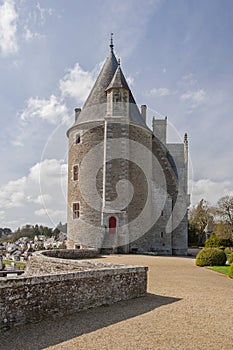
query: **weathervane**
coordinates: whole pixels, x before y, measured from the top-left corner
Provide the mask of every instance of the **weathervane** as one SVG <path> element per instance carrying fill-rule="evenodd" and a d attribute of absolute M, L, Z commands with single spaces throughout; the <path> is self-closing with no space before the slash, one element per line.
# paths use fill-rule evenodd
<path fill-rule="evenodd" d="M 111 53 L 112 52 L 113 52 L 114 45 L 113 44 L 113 33 L 111 33 L 110 42 Z"/>

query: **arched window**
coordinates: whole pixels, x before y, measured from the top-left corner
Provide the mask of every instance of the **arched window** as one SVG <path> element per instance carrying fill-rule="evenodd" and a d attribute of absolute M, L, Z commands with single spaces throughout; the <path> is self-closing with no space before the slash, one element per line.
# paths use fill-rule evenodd
<path fill-rule="evenodd" d="M 111 233 L 115 233 L 116 231 L 116 218 L 113 216 L 112 215 L 109 219 L 109 232 Z"/>

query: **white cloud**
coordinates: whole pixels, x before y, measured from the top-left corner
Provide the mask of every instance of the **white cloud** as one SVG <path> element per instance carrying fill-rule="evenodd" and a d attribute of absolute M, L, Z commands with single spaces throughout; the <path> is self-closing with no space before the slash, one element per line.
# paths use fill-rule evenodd
<path fill-rule="evenodd" d="M 52 188 L 56 188 L 60 185 L 62 185 L 64 180 L 66 180 L 67 174 L 67 166 L 61 158 L 60 160 L 54 159 L 46 159 L 41 162 L 35 165 L 30 169 L 29 178 L 32 179 L 40 184 L 42 194 L 47 193 L 45 194 L 49 194 L 49 190 Z M 46 187 L 47 191 L 43 191 Z M 51 195 L 50 198 L 51 200 Z"/>
<path fill-rule="evenodd" d="M 200 90 L 194 91 L 189 90 L 184 93 L 180 96 L 180 100 L 185 102 L 190 103 L 192 108 L 199 106 L 202 102 L 203 103 L 206 97 L 206 94 L 204 90 L 202 89 L 198 89 Z"/>
<path fill-rule="evenodd" d="M 52 94 L 48 100 L 46 99 L 39 99 L 38 97 L 34 98 L 31 97 L 27 102 L 27 105 L 24 111 L 20 114 L 20 119 L 24 121 L 30 118 L 40 118 L 50 123 L 55 124 L 60 121 L 63 122 L 67 122 L 69 121 L 68 110 L 65 104 L 60 101 L 56 96 Z"/>
<path fill-rule="evenodd" d="M 23 206 L 24 194 L 26 186 L 26 181 L 27 181 L 26 177 L 22 177 L 22 178 L 12 181 L 8 182 L 5 186 L 1 186 L 0 189 L 0 207 L 3 208 L 19 207 Z"/>
<path fill-rule="evenodd" d="M 33 198 L 30 196 L 27 197 L 27 201 L 30 202 L 32 202 L 38 204 L 44 205 L 44 203 L 48 203 L 51 202 L 52 198 L 53 197 L 49 194 L 45 194 L 47 193 L 40 195 L 35 198 Z"/>
<path fill-rule="evenodd" d="M 61 217 L 65 217 L 66 215 L 66 211 L 64 210 L 54 210 L 50 208 L 43 208 L 35 211 L 35 215 L 42 217 L 46 216 L 46 215 L 54 220 L 60 220 Z"/>
<path fill-rule="evenodd" d="M 193 73 L 189 73 L 187 74 L 182 77 L 182 82 L 189 86 L 196 85 L 197 81 L 194 77 Z"/>
<path fill-rule="evenodd" d="M 43 222 L 42 223 L 55 226 L 58 221 L 66 221 L 66 197 L 67 175 L 67 165 L 62 160 L 52 159 L 46 159 L 41 162 L 36 164 L 30 168 L 28 175 L 13 181 L 11 181 L 0 187 L 0 218 L 2 218 L 2 225 L 9 226 L 13 228 L 28 223 L 36 223 L 39 216 Z M 10 224 L 12 221 L 12 227 Z"/>
<path fill-rule="evenodd" d="M 160 88 L 155 88 L 151 89 L 149 93 L 150 95 L 161 96 L 166 96 L 171 95 L 171 91 L 167 88 L 162 88 L 162 87 Z"/>
<path fill-rule="evenodd" d="M 17 40 L 16 36 L 17 32 L 17 21 L 18 15 L 15 9 L 15 4 L 13 0 L 5 0 L 1 6 L 0 7 L 0 49 L 4 55 L 6 55 L 17 52 L 18 50 Z"/>
<path fill-rule="evenodd" d="M 5 217 L 5 211 L 1 210 L 3 211 L 0 211 L 0 219 L 4 219 Z"/>
<path fill-rule="evenodd" d="M 44 8 L 41 6 L 39 0 L 36 5 L 36 8 L 38 11 L 41 23 L 44 23 L 46 16 L 47 15 L 52 16 L 54 12 L 52 8 Z"/>
<path fill-rule="evenodd" d="M 61 167 L 65 166 L 66 165 L 61 163 L 63 162 L 62 160 L 52 159 L 45 159 L 43 162 L 35 164 L 30 170 L 29 177 L 35 181 L 39 181 L 39 178 L 41 175 L 42 174 L 47 176 L 46 179 L 47 180 L 54 178 L 55 175 L 62 173 Z"/>
<path fill-rule="evenodd" d="M 227 195 L 233 195 L 233 183 L 230 181 L 219 181 L 219 182 L 209 179 L 199 179 L 201 180 L 194 181 L 190 181 L 189 186 L 191 194 L 191 201 L 192 205 L 196 205 L 202 198 L 206 200 L 212 204 L 215 204 L 218 200 L 220 198 Z"/>
<path fill-rule="evenodd" d="M 82 103 L 85 101 L 95 81 L 94 78 L 94 74 L 95 75 L 94 71 L 90 72 L 86 71 L 83 70 L 77 62 L 74 67 L 74 68 L 68 70 L 64 77 L 60 80 L 59 85 L 61 92 L 63 97 L 70 97 L 74 98 L 77 102 Z"/>
<path fill-rule="evenodd" d="M 24 145 L 22 141 L 20 139 L 20 135 L 17 135 L 19 136 L 15 139 L 11 140 L 12 145 L 16 146 L 17 147 L 23 147 Z"/>
<path fill-rule="evenodd" d="M 25 40 L 29 42 L 30 41 L 34 39 L 40 38 L 44 37 L 39 33 L 37 32 L 33 32 L 28 28 L 29 27 L 25 25 L 24 28 L 24 30 L 23 35 Z"/>
<path fill-rule="evenodd" d="M 130 76 L 127 76 L 126 79 L 128 84 L 130 88 L 132 88 L 134 84 L 134 78 Z"/>

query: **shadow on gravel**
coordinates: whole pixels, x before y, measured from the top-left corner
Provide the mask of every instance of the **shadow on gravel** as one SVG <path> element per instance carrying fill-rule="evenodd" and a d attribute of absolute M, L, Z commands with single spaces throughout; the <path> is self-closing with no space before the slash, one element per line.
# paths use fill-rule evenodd
<path fill-rule="evenodd" d="M 47 319 L 35 324 L 28 324 L 20 327 L 16 327 L 0 335 L 0 350 L 38 350 L 45 349 L 50 346 L 58 344 L 67 341 L 71 339 L 97 330 L 151 311 L 155 309 L 181 300 L 180 298 L 167 297 L 148 293 L 146 296 L 135 299 L 124 301 L 108 306 L 102 306 L 95 309 L 91 309 L 57 319 Z"/>

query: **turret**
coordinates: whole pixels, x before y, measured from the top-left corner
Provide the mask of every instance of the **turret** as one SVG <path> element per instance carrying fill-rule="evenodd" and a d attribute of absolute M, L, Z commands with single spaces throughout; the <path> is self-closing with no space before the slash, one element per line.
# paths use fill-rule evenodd
<path fill-rule="evenodd" d="M 156 137 L 165 145 L 167 140 L 167 117 L 164 118 L 166 119 L 155 119 L 155 117 L 153 117 L 153 132 Z"/>

